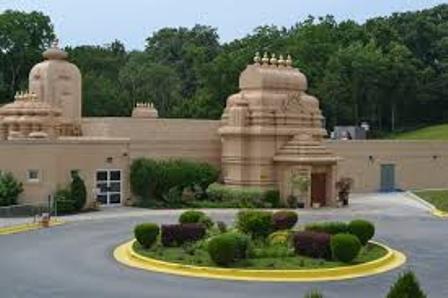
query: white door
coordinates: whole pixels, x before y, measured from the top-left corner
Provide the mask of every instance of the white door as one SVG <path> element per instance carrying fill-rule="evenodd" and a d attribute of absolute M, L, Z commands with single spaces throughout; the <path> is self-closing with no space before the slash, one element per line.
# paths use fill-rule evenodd
<path fill-rule="evenodd" d="M 104 205 L 117 205 L 121 204 L 122 190 L 122 181 L 121 177 L 122 175 L 121 170 L 115 169 L 102 169 L 96 171 L 96 177 L 97 197 L 97 201 Z"/>

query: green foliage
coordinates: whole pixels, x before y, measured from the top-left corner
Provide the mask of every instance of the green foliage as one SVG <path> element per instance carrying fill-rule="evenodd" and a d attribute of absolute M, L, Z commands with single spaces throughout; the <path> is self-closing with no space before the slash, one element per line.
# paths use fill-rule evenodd
<path fill-rule="evenodd" d="M 23 187 L 22 183 L 17 181 L 15 177 L 10 173 L 0 173 L 0 206 L 8 206 L 17 204 L 17 199 L 19 195 L 23 192 Z"/>
<path fill-rule="evenodd" d="M 237 227 L 240 231 L 249 235 L 253 238 L 266 238 L 270 234 L 273 229 L 272 224 L 272 212 L 265 211 L 249 210 L 244 210 L 237 213 Z"/>
<path fill-rule="evenodd" d="M 182 213 L 179 218 L 179 223 L 183 224 L 190 223 L 199 223 L 204 224 L 205 227 L 210 228 L 214 225 L 214 224 L 211 218 L 204 213 L 205 212 L 194 210 L 189 210 Z"/>
<path fill-rule="evenodd" d="M 237 258 L 237 257 L 240 252 L 239 241 L 235 233 L 225 233 L 211 238 L 208 244 L 207 249 L 209 254 L 211 258 L 217 265 L 222 266 L 228 266 L 234 262 Z"/>
<path fill-rule="evenodd" d="M 179 160 L 154 160 L 142 158 L 134 161 L 131 166 L 131 173 L 130 175 L 132 192 L 143 200 L 153 199 L 160 200 L 169 200 L 171 196 L 167 196 L 171 190 L 175 192 L 174 198 L 179 197 L 182 190 L 188 187 L 191 188 L 198 186 L 204 190 L 210 184 L 218 179 L 219 171 L 214 167 L 205 163 L 201 163 L 178 159 Z"/>
<path fill-rule="evenodd" d="M 144 224 L 139 224 L 135 226 L 134 231 L 134 235 L 136 239 L 140 244 L 142 247 L 146 248 L 150 248 L 156 241 L 159 234 L 160 230 L 158 225 L 153 223 L 142 223 Z"/>
<path fill-rule="evenodd" d="M 362 245 L 366 245 L 370 239 L 372 239 L 375 233 L 375 229 L 374 225 L 370 222 L 365 220 L 354 220 L 349 223 L 348 228 L 348 232 L 351 234 L 355 235 L 360 241 Z"/>
<path fill-rule="evenodd" d="M 291 233 L 290 231 L 286 230 L 282 230 L 271 233 L 268 237 L 268 241 L 270 245 L 283 245 L 287 246 L 290 241 Z"/>
<path fill-rule="evenodd" d="M 362 246 L 359 240 L 356 236 L 349 234 L 336 234 L 331 237 L 331 242 L 330 242 L 332 254 L 333 258 L 342 262 L 347 263 L 352 262 L 359 254 Z"/>
<path fill-rule="evenodd" d="M 75 204 L 75 201 L 72 199 L 70 190 L 65 188 L 64 189 L 60 189 L 56 191 L 54 195 L 55 205 L 56 210 L 58 215 L 65 214 L 69 214 L 73 213 L 77 211 Z"/>
<path fill-rule="evenodd" d="M 285 230 L 290 229 L 294 227 L 298 220 L 298 215 L 295 211 L 281 210 L 283 211 L 278 211 L 273 214 L 272 221 L 273 228 L 276 230 Z"/>
<path fill-rule="evenodd" d="M 208 186 L 207 191 L 208 198 L 213 201 L 222 202 L 227 202 L 231 203 L 236 206 L 242 208 L 263 208 L 278 207 L 279 201 L 278 192 L 273 190 L 263 190 L 259 188 L 252 188 L 248 187 L 242 188 L 235 188 L 227 186 L 217 183 L 213 183 Z"/>
<path fill-rule="evenodd" d="M 391 288 L 389 292 L 386 297 L 389 298 L 426 298 L 426 295 L 420 287 L 419 283 L 416 277 L 412 271 L 409 271 L 402 274 Z"/>
<path fill-rule="evenodd" d="M 324 298 L 323 293 L 322 295 L 319 291 L 315 290 L 313 290 L 309 292 L 303 297 L 306 298 Z"/>
<path fill-rule="evenodd" d="M 78 174 L 74 174 L 72 177 L 72 181 L 70 186 L 70 190 L 71 198 L 75 203 L 74 204 L 76 210 L 79 211 L 83 209 L 85 205 L 87 197 L 87 193 L 85 184 L 83 180 Z"/>
<path fill-rule="evenodd" d="M 28 84 L 28 75 L 32 66 L 42 60 L 42 53 L 51 43 L 55 37 L 53 27 L 49 17 L 40 12 L 33 11 L 31 12 L 4 10 L 0 14 L 0 102 L 11 101 L 16 91 L 20 89 L 25 89 Z"/>
<path fill-rule="evenodd" d="M 346 223 L 342 222 L 316 222 L 314 223 L 310 223 L 305 226 L 305 230 L 310 231 L 327 233 L 332 235 L 340 233 L 347 233 L 348 231 L 348 226 Z"/>

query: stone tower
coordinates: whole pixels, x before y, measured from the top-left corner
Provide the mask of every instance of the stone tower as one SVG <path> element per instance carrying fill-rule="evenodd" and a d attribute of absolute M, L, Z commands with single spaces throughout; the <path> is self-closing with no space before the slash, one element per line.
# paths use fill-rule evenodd
<path fill-rule="evenodd" d="M 292 67 L 292 61 L 290 55 L 285 59 L 281 56 L 277 59 L 274 54 L 269 58 L 266 53 L 262 58 L 257 54 L 254 59 L 254 64 L 247 66 L 240 76 L 239 82 L 240 92 L 229 97 L 222 118 L 222 125 L 219 130 L 222 141 L 222 162 L 224 183 L 231 187 L 251 186 L 266 189 L 279 189 L 282 198 L 285 202 L 289 196 L 301 196 L 306 207 L 314 204 L 331 205 L 335 200 L 336 157 L 324 147 L 322 140 L 327 133 L 322 124 L 324 119 L 319 108 L 319 103 L 316 98 L 307 94 L 307 78 L 297 69 Z M 309 187 L 299 195 L 294 182 L 299 177 L 309 181 Z"/>
<path fill-rule="evenodd" d="M 68 123 L 80 123 L 81 119 L 82 106 L 81 87 L 81 74 L 78 68 L 74 64 L 67 62 L 68 54 L 59 48 L 57 41 L 43 53 L 44 61 L 34 66 L 30 72 L 29 77 L 29 91 L 36 94 L 39 100 L 49 104 L 54 107 L 61 109 L 64 121 Z"/>

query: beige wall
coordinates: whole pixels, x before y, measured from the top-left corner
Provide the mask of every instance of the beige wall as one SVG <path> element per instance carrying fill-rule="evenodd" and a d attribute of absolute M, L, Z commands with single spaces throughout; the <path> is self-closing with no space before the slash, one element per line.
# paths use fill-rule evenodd
<path fill-rule="evenodd" d="M 45 203 L 49 194 L 53 193 L 56 189 L 67 186 L 71 179 L 70 170 L 78 170 L 86 185 L 88 198 L 88 202 L 95 202 L 95 197 L 93 190 L 95 186 L 95 175 L 97 169 L 122 169 L 123 202 L 130 196 L 128 185 L 128 172 L 129 166 L 128 139 L 114 139 L 92 140 L 83 138 L 71 139 L 66 138 L 55 141 L 42 140 L 36 141 L 16 141 L 0 142 L 0 149 L 1 154 L 0 163 L 0 170 L 12 172 L 24 185 L 24 191 L 19 198 L 19 203 Z M 39 171 L 39 182 L 31 182 L 27 181 L 27 173 L 30 169 Z M 107 157 L 112 157 L 112 161 L 108 162 Z"/>
<path fill-rule="evenodd" d="M 181 119 L 147 119 L 111 117 L 105 118 L 83 118 L 82 126 L 83 134 L 87 136 L 96 136 L 123 137 L 130 138 L 130 155 L 132 159 L 141 157 L 158 158 L 184 158 L 209 162 L 216 165 L 220 165 L 221 151 L 220 139 L 217 133 L 221 121 L 205 120 Z"/>
<path fill-rule="evenodd" d="M 346 176 L 354 178 L 354 192 L 367 192 L 378 191 L 380 187 L 380 180 L 381 164 L 395 164 L 395 173 L 396 187 L 402 189 L 443 188 L 448 188 L 448 142 L 438 141 L 416 141 L 370 140 L 366 141 L 328 141 L 327 146 L 337 155 L 344 159 L 339 162 L 338 171 L 338 177 Z M 372 155 L 372 159 L 368 158 Z"/>

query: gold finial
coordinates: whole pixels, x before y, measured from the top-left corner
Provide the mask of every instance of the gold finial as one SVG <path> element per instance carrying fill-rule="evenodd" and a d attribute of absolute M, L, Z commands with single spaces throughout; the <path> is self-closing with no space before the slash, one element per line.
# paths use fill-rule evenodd
<path fill-rule="evenodd" d="M 268 54 L 266 51 L 263 56 L 262 61 L 263 65 L 268 65 L 269 61 Z"/>
<path fill-rule="evenodd" d="M 286 65 L 289 69 L 291 67 L 293 62 L 291 57 L 292 56 L 288 54 L 287 57 L 286 61 Z"/>
<path fill-rule="evenodd" d="M 278 61 L 278 66 L 280 67 L 284 67 L 285 65 L 285 61 L 282 54 L 281 56 L 280 54 Z"/>
<path fill-rule="evenodd" d="M 259 52 L 256 52 L 256 53 L 253 59 L 254 63 L 254 64 L 258 65 L 260 64 L 260 60 L 261 60 Z"/>
<path fill-rule="evenodd" d="M 271 54 L 270 64 L 273 66 L 277 66 L 277 61 L 276 54 L 274 53 Z"/>

